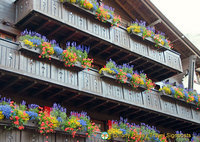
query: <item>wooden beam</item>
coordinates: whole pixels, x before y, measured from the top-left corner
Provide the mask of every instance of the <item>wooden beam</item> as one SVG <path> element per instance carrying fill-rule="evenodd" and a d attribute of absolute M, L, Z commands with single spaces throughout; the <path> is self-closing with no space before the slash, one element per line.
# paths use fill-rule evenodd
<path fill-rule="evenodd" d="M 78 43 L 78 45 L 83 45 L 84 44 L 88 41 L 92 39 L 92 37 L 87 37 L 87 38 Z"/>
<path fill-rule="evenodd" d="M 91 45 L 91 49 L 93 49 L 102 44 L 104 42 L 100 41 L 99 42 L 92 46 Z"/>
<path fill-rule="evenodd" d="M 75 95 L 71 97 L 66 100 L 63 101 L 63 103 L 66 103 L 82 95 L 80 94 L 75 94 Z"/>
<path fill-rule="evenodd" d="M 68 37 L 63 39 L 64 40 L 61 40 L 65 42 L 69 40 L 79 32 L 77 31 L 75 31 L 71 33 Z"/>
<path fill-rule="evenodd" d="M 105 52 L 109 51 L 113 46 L 108 46 L 106 49 L 102 50 L 95 55 L 96 56 L 98 56 Z"/>
<path fill-rule="evenodd" d="M 144 69 L 144 72 L 158 65 L 156 64 L 153 65 L 148 67 Z"/>
<path fill-rule="evenodd" d="M 149 21 L 147 20 L 150 20 L 146 18 L 149 17 L 142 11 L 140 11 L 139 6 L 139 4 L 134 4 L 136 3 L 132 4 L 134 3 L 129 0 L 127 0 L 128 5 L 130 5 L 138 14 L 139 15 L 146 21 L 149 23 Z M 136 1 L 135 0 L 135 2 L 136 2 Z M 138 2 L 139 2 L 139 1 L 138 0 Z"/>
<path fill-rule="evenodd" d="M 25 88 L 22 89 L 18 92 L 16 92 L 16 95 L 25 96 L 23 93 L 34 86 L 34 85 L 38 83 L 35 81 L 33 82 L 25 87 Z"/>
<path fill-rule="evenodd" d="M 187 128 L 188 127 L 188 123 L 186 123 L 182 122 L 184 123 L 179 123 L 174 125 L 170 125 L 170 128 L 175 129 L 180 129 Z"/>
<path fill-rule="evenodd" d="M 157 75 L 153 77 L 158 78 L 171 72 L 171 70 L 169 70 L 169 71 L 161 73 L 162 74 L 157 74 Z"/>
<path fill-rule="evenodd" d="M 34 18 L 38 16 L 33 14 L 32 15 L 32 16 L 22 24 L 18 26 L 21 28 L 25 28 L 23 27 L 26 26 L 29 22 L 30 24 L 30 21 Z"/>
<path fill-rule="evenodd" d="M 129 53 L 129 54 L 121 58 L 120 57 L 117 61 L 116 59 L 116 62 L 124 61 L 123 60 L 128 58 L 128 57 L 133 55 Z"/>
<path fill-rule="evenodd" d="M 158 114 L 154 114 L 154 116 L 145 118 L 144 121 L 150 123 L 147 121 L 149 121 L 156 118 L 160 117 L 160 115 Z"/>
<path fill-rule="evenodd" d="M 127 107 L 123 109 L 119 109 L 121 110 L 119 111 L 111 114 L 120 114 L 122 112 L 127 110 L 131 108 L 132 107 Z"/>
<path fill-rule="evenodd" d="M 120 50 L 114 53 L 112 53 L 109 57 L 108 56 L 106 60 L 111 59 L 117 55 L 122 52 L 121 48 Z"/>
<path fill-rule="evenodd" d="M 159 23 L 163 22 L 161 21 L 163 20 L 159 19 L 150 24 L 148 26 L 152 27 Z"/>
<path fill-rule="evenodd" d="M 170 126 L 173 124 L 177 124 L 178 122 L 177 121 L 173 119 L 174 120 L 165 121 L 164 123 L 160 124 L 165 127 Z"/>
<path fill-rule="evenodd" d="M 139 120 L 142 118 L 146 116 L 149 116 L 151 114 L 149 113 L 145 113 L 141 115 L 139 115 L 136 117 L 133 118 Z M 142 119 L 143 121 L 145 120 L 143 119 Z M 150 117 L 145 117 L 148 118 Z"/>
<path fill-rule="evenodd" d="M 131 64 L 143 58 L 141 57 L 137 57 L 137 58 L 129 62 L 129 64 Z"/>
<path fill-rule="evenodd" d="M 146 64 L 150 62 L 146 61 L 144 62 L 143 63 L 138 65 L 139 66 L 134 67 L 134 70 L 136 70 Z"/>
<path fill-rule="evenodd" d="M 0 90 L 2 92 L 9 88 L 13 85 L 17 83 L 17 82 L 23 78 L 19 77 L 19 79 L 17 76 L 17 78 L 10 81 L 9 80 L 10 83 L 4 87 L 4 88 Z"/>
<path fill-rule="evenodd" d="M 153 75 L 151 74 L 157 73 L 163 69 L 165 68 L 162 67 L 160 67 L 156 70 L 155 70 L 148 74 L 149 75 Z"/>
<path fill-rule="evenodd" d="M 102 110 L 101 112 L 105 112 L 113 109 L 121 105 L 119 103 L 111 107 L 109 107 L 107 108 Z"/>
<path fill-rule="evenodd" d="M 63 88 L 54 94 L 46 98 L 48 100 L 50 100 L 56 96 L 60 94 L 65 92 L 67 90 Z"/>
<path fill-rule="evenodd" d="M 138 110 L 137 110 L 133 112 L 127 113 L 129 114 L 124 116 L 128 117 L 131 116 L 141 111 L 140 109 Z"/>
<path fill-rule="evenodd" d="M 170 118 L 166 117 L 166 119 L 164 116 L 163 118 L 155 120 L 152 122 L 152 125 L 158 125 L 160 122 L 167 121 L 165 120 Z M 150 123 L 151 123 L 151 122 L 150 121 Z"/>
<path fill-rule="evenodd" d="M 129 15 L 132 19 L 132 20 L 136 20 L 136 19 L 133 14 L 134 13 L 132 13 L 122 4 L 121 4 L 120 0 L 115 0 L 116 3 Z"/>
<path fill-rule="evenodd" d="M 65 26 L 63 25 L 62 25 L 58 27 L 48 34 L 47 36 L 50 37 L 57 33 L 59 31 Z"/>
<path fill-rule="evenodd" d="M 34 97 L 38 96 L 42 93 L 46 91 L 53 86 L 51 85 L 50 85 L 46 87 L 35 94 L 33 95 Z"/>
<path fill-rule="evenodd" d="M 42 29 L 46 27 L 51 21 L 52 20 L 48 20 L 41 25 L 39 25 L 39 27 L 34 31 L 38 32 Z"/>
<path fill-rule="evenodd" d="M 82 103 L 80 103 L 77 105 L 75 106 L 77 107 L 81 107 L 97 99 L 96 98 L 95 96 L 94 98 L 92 98 Z"/>
<path fill-rule="evenodd" d="M 99 103 L 99 104 L 93 107 L 90 108 L 94 110 L 97 108 L 109 102 L 108 99 L 107 101 Z"/>

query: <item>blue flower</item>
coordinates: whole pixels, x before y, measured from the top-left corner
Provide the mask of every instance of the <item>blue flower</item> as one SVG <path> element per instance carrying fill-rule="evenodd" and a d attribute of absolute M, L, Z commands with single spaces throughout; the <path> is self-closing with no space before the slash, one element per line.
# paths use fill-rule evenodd
<path fill-rule="evenodd" d="M 124 129 L 120 129 L 124 135 L 125 133 L 126 135 L 126 130 Z"/>
<path fill-rule="evenodd" d="M 118 73 L 118 71 L 117 70 L 112 68 L 111 70 L 115 72 L 117 75 Z"/>
<path fill-rule="evenodd" d="M 198 97 L 196 96 L 194 96 L 195 101 L 198 102 Z"/>
<path fill-rule="evenodd" d="M 59 117 L 56 119 L 60 122 L 62 122 L 64 120 L 60 117 Z"/>
<path fill-rule="evenodd" d="M 85 120 L 81 119 L 80 121 L 79 119 L 80 124 L 83 126 L 87 126 L 87 124 Z"/>
<path fill-rule="evenodd" d="M 172 93 L 172 95 L 175 95 L 175 90 L 171 87 L 170 89 Z"/>
<path fill-rule="evenodd" d="M 6 119 L 9 119 L 11 114 L 12 108 L 8 105 L 0 105 L 0 112 L 1 110 L 3 114 Z"/>
<path fill-rule="evenodd" d="M 132 75 L 129 73 L 128 72 L 126 76 L 129 78 L 132 78 Z"/>
<path fill-rule="evenodd" d="M 38 116 L 39 115 L 35 112 L 31 111 L 26 111 L 26 112 L 29 116 L 31 121 L 32 120 L 36 120 Z"/>
<path fill-rule="evenodd" d="M 63 49 L 58 46 L 54 46 L 56 47 L 53 47 L 56 55 L 59 56 L 63 53 Z"/>

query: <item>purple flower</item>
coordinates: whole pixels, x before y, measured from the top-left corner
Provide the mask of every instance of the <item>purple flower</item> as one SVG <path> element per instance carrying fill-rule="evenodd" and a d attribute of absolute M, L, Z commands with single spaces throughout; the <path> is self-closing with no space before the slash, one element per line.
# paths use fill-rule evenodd
<path fill-rule="evenodd" d="M 35 104 L 29 104 L 28 107 L 30 109 L 35 109 L 39 107 L 39 105 Z"/>
<path fill-rule="evenodd" d="M 26 105 L 26 102 L 23 100 L 21 104 L 22 105 Z"/>

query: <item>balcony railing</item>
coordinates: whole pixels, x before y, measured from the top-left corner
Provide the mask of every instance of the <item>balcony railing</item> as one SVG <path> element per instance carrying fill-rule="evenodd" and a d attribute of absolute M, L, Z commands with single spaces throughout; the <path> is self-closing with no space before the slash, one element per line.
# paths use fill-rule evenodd
<path fill-rule="evenodd" d="M 95 39 L 99 39 L 102 41 L 97 43 L 98 44 L 104 43 L 108 45 L 109 43 L 111 47 L 115 46 L 119 48 L 116 49 L 122 49 L 127 52 L 137 56 L 137 58 L 130 63 L 140 63 L 137 61 L 146 62 L 154 62 L 152 63 L 157 64 L 161 67 L 163 74 L 157 76 L 157 72 L 154 72 L 150 75 L 154 75 L 157 80 L 161 80 L 164 75 L 168 75 L 167 77 L 171 76 L 179 72 L 182 72 L 182 65 L 181 60 L 179 54 L 171 50 L 167 50 L 163 48 L 159 49 L 159 50 L 154 48 L 154 43 L 150 41 L 143 41 L 138 35 L 138 38 L 134 36 L 130 36 L 124 28 L 116 28 L 118 27 L 113 28 L 108 25 L 96 20 L 93 16 L 88 16 L 87 11 L 83 12 L 79 12 L 77 9 L 77 6 L 75 10 L 72 5 L 68 7 L 59 2 L 59 0 L 18 0 L 15 2 L 16 6 L 16 26 L 22 29 L 29 28 L 38 31 L 47 27 L 48 23 L 53 23 L 52 21 L 49 22 L 48 19 L 52 19 L 57 22 L 58 21 L 61 25 L 57 24 L 53 25 L 58 28 L 52 28 L 52 31 L 47 35 L 54 35 L 59 34 L 59 31 L 65 31 L 63 24 L 69 29 L 73 29 L 74 33 L 69 34 L 67 39 L 68 39 L 78 32 L 80 32 L 88 36 L 91 42 L 93 38 Z M 119 59 L 122 61 L 128 58 L 121 59 Z M 111 55 L 107 57 L 112 57 L 112 53 Z M 41 23 L 42 20 L 45 23 Z M 38 23 L 35 26 L 34 23 Z M 98 45 L 94 45 L 94 49 L 95 47 Z M 101 54 L 100 50 L 98 53 Z M 88 14 L 91 15 L 91 13 Z"/>
<path fill-rule="evenodd" d="M 58 63 L 59 61 L 52 60 L 51 62 L 44 59 L 39 59 L 37 54 L 32 51 L 25 52 L 19 51 L 20 47 L 18 44 L 9 42 L 5 40 L 1 39 L 0 42 L 0 68 L 1 72 L 8 72 L 12 74 L 16 74 L 18 76 L 25 76 L 33 80 L 38 80 L 43 81 L 50 84 L 54 84 L 60 86 L 64 88 L 68 88 L 77 92 L 80 92 L 87 95 L 91 97 L 95 97 L 99 98 L 103 100 L 108 100 L 120 103 L 121 104 L 125 104 L 128 106 L 133 106 L 145 110 L 154 112 L 163 115 L 167 115 L 171 117 L 175 117 L 182 120 L 191 121 L 196 123 L 200 123 L 200 112 L 190 105 L 183 102 L 161 96 L 157 91 L 148 92 L 144 92 L 132 89 L 129 85 L 123 85 L 113 81 L 108 78 L 101 78 L 101 75 L 95 71 L 89 70 L 91 71 L 86 70 L 80 71 L 74 71 L 69 68 L 65 68 Z M 11 86 L 8 83 L 5 87 Z M 8 82 L 13 85 L 11 81 Z M 3 87 L 2 90 L 6 90 Z M 33 94 L 34 96 L 39 94 Z"/>
<path fill-rule="evenodd" d="M 50 142 L 78 142 L 76 141 L 83 142 L 85 141 L 90 142 L 97 142 L 95 141 L 103 142 L 107 142 L 106 140 L 102 140 L 99 133 L 95 136 L 93 136 L 90 138 L 83 134 L 78 134 L 78 132 L 75 138 L 74 138 L 69 134 L 61 131 L 59 130 L 54 134 L 48 134 L 48 139 L 44 136 L 35 131 L 36 127 L 33 126 L 28 124 L 25 127 L 26 130 L 22 131 L 16 130 L 17 129 L 11 130 L 5 129 L 4 127 L 6 124 L 9 128 L 10 123 L 7 121 L 4 122 L 0 120 L 0 141 L 3 142 L 46 142 L 46 140 L 48 140 Z"/>

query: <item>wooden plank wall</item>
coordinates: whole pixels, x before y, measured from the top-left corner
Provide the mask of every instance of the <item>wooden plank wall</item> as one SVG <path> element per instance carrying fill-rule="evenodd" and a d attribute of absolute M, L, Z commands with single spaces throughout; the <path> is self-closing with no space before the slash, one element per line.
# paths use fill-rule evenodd
<path fill-rule="evenodd" d="M 0 0 L 0 20 L 4 20 L 9 22 L 14 23 L 15 17 L 15 8 L 14 1 L 16 0 Z"/>

